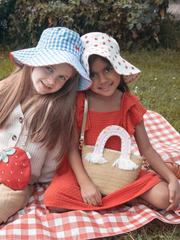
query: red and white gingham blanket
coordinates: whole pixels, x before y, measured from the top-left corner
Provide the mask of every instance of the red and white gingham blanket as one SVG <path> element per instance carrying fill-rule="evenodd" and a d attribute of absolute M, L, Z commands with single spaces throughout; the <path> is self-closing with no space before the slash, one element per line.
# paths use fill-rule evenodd
<path fill-rule="evenodd" d="M 59 239 L 68 240 L 73 240 L 90 239 L 122 234 L 139 228 L 148 223 L 154 219 L 158 219 L 166 223 L 175 224 L 180 224 L 180 207 L 173 211 L 169 212 L 162 211 L 156 212 L 141 204 L 136 204 L 131 207 L 124 205 L 110 209 L 96 212 L 94 211 L 72 211 L 60 214 L 54 214 L 49 212 L 45 207 L 43 201 L 43 194 L 48 185 L 36 185 L 36 187 L 33 195 L 30 199 L 27 207 L 8 219 L 7 223 L 0 226 L 0 239 L 7 239 L 26 240 L 31 239 L 35 240 L 38 239 L 55 240 Z M 153 146 L 162 157 L 164 161 L 169 161 L 180 162 L 180 134 L 160 115 L 152 111 L 148 111 L 145 115 L 144 119 L 147 132 Z M 139 155 L 134 139 L 132 140 L 132 153 Z"/>

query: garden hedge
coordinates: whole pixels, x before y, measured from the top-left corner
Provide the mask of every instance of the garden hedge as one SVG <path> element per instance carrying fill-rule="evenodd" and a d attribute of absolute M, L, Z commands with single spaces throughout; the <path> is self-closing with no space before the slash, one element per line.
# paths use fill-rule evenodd
<path fill-rule="evenodd" d="M 148 49 L 160 46 L 178 49 L 180 48 L 178 38 L 179 40 L 180 30 L 179 22 L 173 22 L 173 16 L 167 12 L 169 1 L 167 0 L 83 0 L 64 0 L 60 1 L 42 0 L 2 0 L 0 3 L 0 30 L 2 33 L 0 37 L 0 44 L 7 46 L 12 50 L 36 45 L 43 30 L 48 27 L 64 26 L 76 31 L 81 35 L 93 31 L 98 31 L 105 32 L 114 37 L 119 42 L 121 49 L 147 48 Z M 168 29 L 168 34 L 165 33 Z"/>

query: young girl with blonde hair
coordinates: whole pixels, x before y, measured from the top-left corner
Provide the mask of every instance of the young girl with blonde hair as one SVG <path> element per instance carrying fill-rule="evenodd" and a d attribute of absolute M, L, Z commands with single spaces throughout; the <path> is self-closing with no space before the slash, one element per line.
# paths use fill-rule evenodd
<path fill-rule="evenodd" d="M 84 94 L 79 92 L 77 100 L 77 132 L 74 138 L 74 142 L 68 152 L 68 156 L 69 162 L 64 158 L 49 187 L 44 194 L 44 201 L 46 206 L 53 212 L 59 212 L 71 210 L 98 210 L 107 209 L 125 203 L 143 203 L 151 208 L 171 210 L 175 208 L 180 202 L 180 186 L 176 177 L 163 161 L 150 143 L 144 125 L 143 116 L 147 110 L 138 102 L 138 98 L 129 92 L 128 84 L 136 80 L 140 74 L 140 70 L 128 62 L 120 56 L 118 43 L 111 37 L 104 33 L 94 32 L 86 34 L 81 37 L 83 44 L 83 52 L 81 61 L 86 71 L 89 75 L 93 83 L 92 87 L 86 92 L 88 103 L 88 110 L 84 138 L 85 145 L 95 146 L 98 136 L 103 129 L 111 125 L 117 125 L 122 127 L 128 132 L 130 136 L 134 136 L 141 155 L 145 157 L 153 170 L 159 174 L 164 180 L 160 179 L 154 172 L 148 172 L 141 170 L 136 181 L 103 197 L 100 191 L 87 174 L 83 166 L 78 149 L 79 135 L 82 125 L 84 110 Z M 111 149 L 119 151 L 121 147 L 120 137 L 112 136 L 106 143 L 105 147 Z M 111 178 L 108 183 L 111 184 Z"/>
<path fill-rule="evenodd" d="M 91 81 L 80 63 L 80 57 L 82 53 L 82 43 L 79 35 L 73 31 L 63 27 L 57 27 L 44 30 L 36 47 L 12 52 L 10 53 L 10 57 L 13 63 L 19 67 L 8 77 L 0 82 L 0 144 L 1 150 L 0 157 L 0 223 L 6 222 L 8 218 L 18 211 L 26 206 L 33 191 L 35 182 L 44 183 L 49 183 L 54 175 L 64 154 L 70 145 L 72 135 L 74 131 L 74 115 L 76 96 L 77 90 L 87 90 L 91 85 Z"/>

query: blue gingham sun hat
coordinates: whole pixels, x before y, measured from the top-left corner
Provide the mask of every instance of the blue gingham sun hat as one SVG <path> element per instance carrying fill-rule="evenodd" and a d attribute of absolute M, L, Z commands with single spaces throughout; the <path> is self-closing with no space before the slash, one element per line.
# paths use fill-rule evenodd
<path fill-rule="evenodd" d="M 80 62 L 81 55 L 83 49 L 81 40 L 79 34 L 73 31 L 63 27 L 56 27 L 54 28 L 48 28 L 44 30 L 36 47 L 22 50 L 14 51 L 10 53 L 10 57 L 13 63 L 19 67 L 25 65 L 35 67 L 45 66 L 58 64 L 63 63 L 68 63 L 78 71 L 80 75 L 80 77 L 77 91 L 78 90 L 86 90 L 90 88 L 92 84 L 92 82 L 82 66 Z"/>

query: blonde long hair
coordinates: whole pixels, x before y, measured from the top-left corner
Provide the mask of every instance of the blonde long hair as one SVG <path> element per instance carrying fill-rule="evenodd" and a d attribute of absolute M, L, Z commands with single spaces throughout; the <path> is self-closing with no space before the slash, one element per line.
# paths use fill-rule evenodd
<path fill-rule="evenodd" d="M 37 94 L 31 96 L 32 92 L 32 84 L 31 75 L 33 68 L 25 65 L 24 64 L 21 68 L 17 68 L 9 77 L 3 80 L 0 95 L 0 129 L 2 129 L 9 115 L 18 104 L 24 102 L 27 98 L 28 95 L 30 100 L 24 109 L 25 113 L 33 104 L 36 104 L 34 108 L 30 111 L 29 115 L 32 115 L 32 119 L 30 129 L 31 142 L 39 142 L 46 146 L 48 150 L 53 150 L 56 144 L 60 142 L 59 148 L 59 152 L 56 158 L 56 161 L 60 161 L 66 151 L 67 151 L 71 141 L 71 137 L 73 133 L 75 128 L 74 123 L 74 115 L 79 74 L 75 73 L 64 85 L 60 90 L 54 93 L 43 95 Z M 26 124 L 27 122 L 26 118 L 25 120 Z"/>

